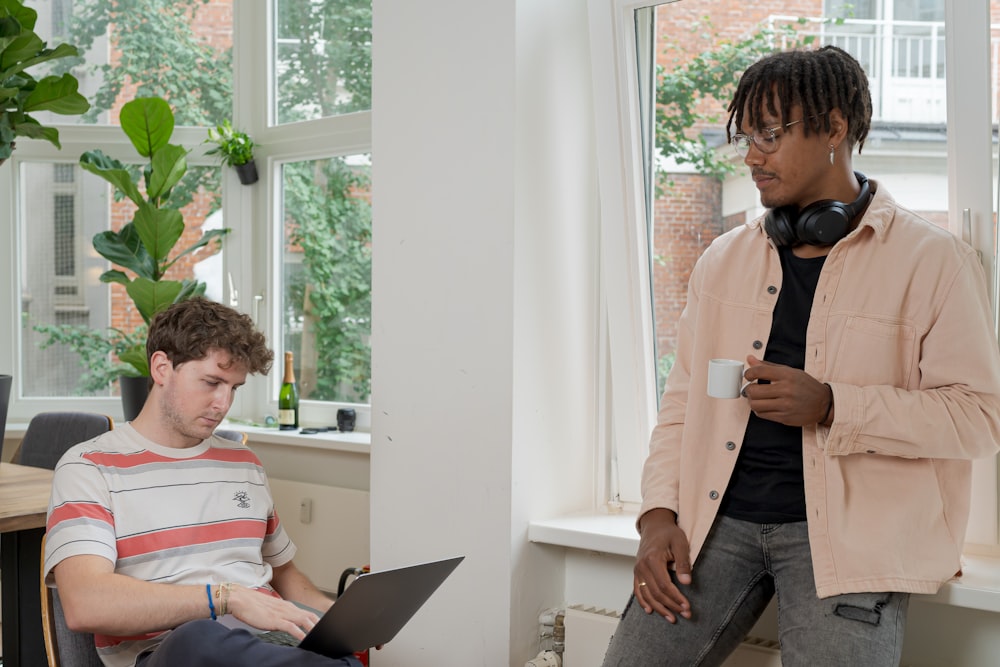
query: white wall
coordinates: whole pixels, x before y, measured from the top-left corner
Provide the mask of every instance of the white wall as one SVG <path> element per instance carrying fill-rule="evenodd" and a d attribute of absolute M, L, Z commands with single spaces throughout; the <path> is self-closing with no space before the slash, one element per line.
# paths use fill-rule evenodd
<path fill-rule="evenodd" d="M 374 0 L 373 197 L 373 385 L 371 478 L 373 567 L 384 567 L 460 553 L 468 558 L 397 639 L 372 657 L 374 665 L 521 665 L 537 652 L 537 611 L 563 602 L 563 554 L 527 543 L 527 520 L 590 504 L 593 479 L 597 310 L 597 235 L 585 0 L 480 0 L 435 0 L 432 4 L 400 0 Z"/>

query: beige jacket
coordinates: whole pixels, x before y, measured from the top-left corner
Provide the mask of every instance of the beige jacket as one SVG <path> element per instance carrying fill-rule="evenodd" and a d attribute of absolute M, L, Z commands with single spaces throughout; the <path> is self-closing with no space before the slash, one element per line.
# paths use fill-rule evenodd
<path fill-rule="evenodd" d="M 970 506 L 971 459 L 996 454 L 1000 440 L 1000 355 L 987 299 L 983 272 L 974 249 L 897 204 L 874 180 L 875 195 L 858 228 L 832 248 L 820 276 L 808 326 L 805 372 L 833 387 L 836 419 L 831 427 L 803 427 L 804 480 L 812 556 L 818 596 L 865 591 L 933 592 L 958 571 Z M 653 508 L 673 509 L 690 541 L 694 560 L 703 545 L 736 462 L 749 414 L 748 401 L 706 397 L 707 360 L 718 357 L 745 359 L 749 353 L 762 359 L 782 278 L 779 256 L 758 220 L 719 237 L 698 261 L 690 279 L 688 302 L 679 322 L 677 358 L 668 380 L 643 473 L 641 514 Z"/>

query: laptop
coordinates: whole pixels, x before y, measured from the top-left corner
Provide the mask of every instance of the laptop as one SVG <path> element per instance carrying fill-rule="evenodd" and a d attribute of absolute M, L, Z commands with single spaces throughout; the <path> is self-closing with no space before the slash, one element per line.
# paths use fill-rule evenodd
<path fill-rule="evenodd" d="M 390 642 L 465 557 L 458 556 L 452 558 L 361 574 L 349 585 L 308 634 L 296 645 L 300 648 L 333 658 L 342 657 Z M 259 633 L 261 639 L 275 643 L 295 645 L 296 640 L 286 633 L 276 632 Z M 250 627 L 227 615 L 224 622 L 231 627 Z"/>

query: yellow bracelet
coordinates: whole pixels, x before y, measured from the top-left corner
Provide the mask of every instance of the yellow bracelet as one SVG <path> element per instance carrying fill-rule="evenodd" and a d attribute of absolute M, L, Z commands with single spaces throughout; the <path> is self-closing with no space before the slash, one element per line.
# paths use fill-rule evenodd
<path fill-rule="evenodd" d="M 221 597 L 219 615 L 225 615 L 228 613 L 228 607 L 232 584 L 231 582 L 227 582 L 220 585 Z"/>

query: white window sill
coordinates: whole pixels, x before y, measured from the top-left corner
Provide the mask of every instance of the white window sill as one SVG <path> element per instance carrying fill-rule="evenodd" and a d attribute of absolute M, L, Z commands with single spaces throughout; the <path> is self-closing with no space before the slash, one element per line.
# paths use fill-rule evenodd
<path fill-rule="evenodd" d="M 617 514 L 609 514 L 594 512 L 585 512 L 544 520 L 529 522 L 528 539 L 533 542 L 631 557 L 635 555 L 640 540 L 635 528 L 636 514 L 628 511 Z M 959 607 L 995 612 L 1000 612 L 1000 557 L 983 555 L 964 555 L 963 560 L 963 575 L 944 584 L 936 594 L 923 597 L 929 601 Z"/>
<path fill-rule="evenodd" d="M 332 451 L 340 451 L 370 454 L 371 434 L 357 431 L 351 432 L 329 431 L 312 434 L 303 434 L 298 431 L 283 431 L 276 428 L 257 427 L 239 423 L 231 423 L 226 421 L 221 428 L 241 431 L 247 433 L 249 443 L 261 443 L 276 444 L 321 449 Z"/>

